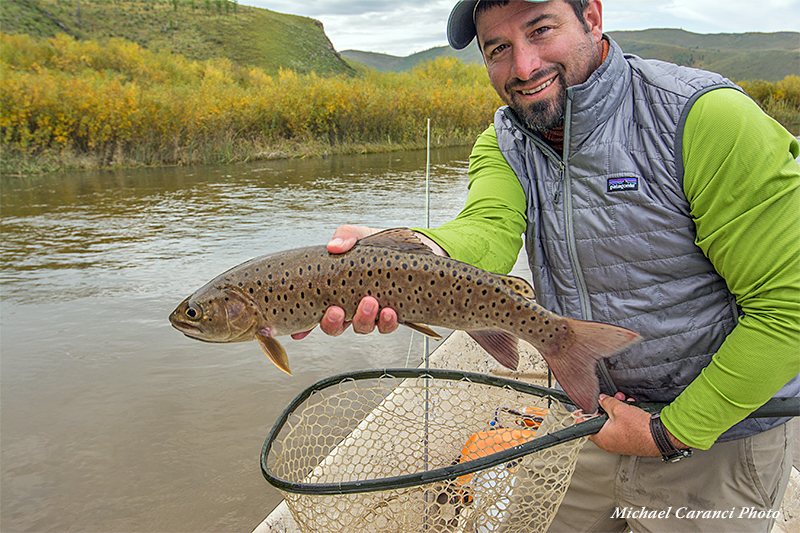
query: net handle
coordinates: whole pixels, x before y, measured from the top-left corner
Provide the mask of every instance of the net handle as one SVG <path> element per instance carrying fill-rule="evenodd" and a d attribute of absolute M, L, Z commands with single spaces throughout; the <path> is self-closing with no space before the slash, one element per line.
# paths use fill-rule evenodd
<path fill-rule="evenodd" d="M 514 447 L 477 459 L 429 471 L 372 480 L 342 482 L 338 483 L 295 483 L 271 475 L 266 463 L 274 441 L 294 410 L 314 393 L 342 382 L 384 378 L 412 379 L 429 377 L 435 379 L 471 382 L 505 388 L 542 397 L 550 397 L 562 403 L 574 405 L 573 401 L 562 391 L 514 380 L 470 372 L 434 369 L 406 369 L 382 369 L 357 371 L 336 375 L 319 381 L 301 392 L 286 408 L 273 426 L 263 446 L 260 459 L 262 474 L 270 484 L 282 491 L 299 494 L 318 495 L 338 495 L 373 492 L 411 487 L 448 480 L 513 461 L 538 451 L 599 432 L 609 416 L 605 413 L 563 429 L 534 439 Z M 749 415 L 748 418 L 791 417 L 800 415 L 800 398 L 773 398 L 760 408 Z M 668 403 L 650 402 L 631 402 L 630 404 L 651 413 L 660 412 Z"/>

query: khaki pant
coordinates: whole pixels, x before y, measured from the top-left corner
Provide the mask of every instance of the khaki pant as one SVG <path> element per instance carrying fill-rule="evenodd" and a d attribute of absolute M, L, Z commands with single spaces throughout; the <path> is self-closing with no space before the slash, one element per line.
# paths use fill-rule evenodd
<path fill-rule="evenodd" d="M 770 531 L 784 495 L 792 466 L 792 424 L 784 424 L 769 431 L 740 440 L 716 444 L 706 451 L 695 450 L 693 456 L 676 463 L 664 463 L 662 459 L 611 455 L 588 442 L 580 454 L 570 486 L 548 533 L 605 532 L 657 532 L 672 533 L 690 531 L 722 533 Z"/>

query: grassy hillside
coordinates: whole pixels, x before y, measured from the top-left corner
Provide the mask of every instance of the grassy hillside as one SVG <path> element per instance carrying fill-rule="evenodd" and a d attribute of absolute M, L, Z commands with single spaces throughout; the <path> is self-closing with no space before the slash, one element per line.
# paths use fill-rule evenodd
<path fill-rule="evenodd" d="M 652 29 L 640 31 L 608 32 L 626 51 L 648 59 L 657 59 L 718 72 L 734 80 L 753 80 L 778 81 L 790 75 L 797 75 L 800 62 L 800 32 L 725 34 L 699 34 L 673 29 Z M 474 43 L 464 50 L 456 51 L 448 47 L 438 47 L 406 57 L 398 57 L 351 50 L 343 51 L 342 55 L 383 72 L 408 70 L 421 61 L 443 56 L 454 56 L 468 63 L 479 63 L 483 61 Z"/>
<path fill-rule="evenodd" d="M 246 6 L 226 0 L 43 0 L 3 0 L 0 12 L 0 29 L 7 33 L 25 33 L 35 37 L 52 37 L 59 33 L 66 33 L 82 40 L 102 40 L 113 37 L 124 38 L 150 50 L 175 53 L 196 60 L 225 57 L 237 64 L 255 66 L 270 74 L 276 74 L 280 68 L 289 68 L 300 73 L 337 74 L 354 74 L 354 70 L 336 52 L 319 22 L 309 18 L 282 14 L 263 9 Z"/>
<path fill-rule="evenodd" d="M 358 62 L 381 72 L 402 72 L 411 69 L 419 63 L 441 57 L 455 57 L 466 63 L 482 63 L 482 59 L 476 44 L 474 42 L 464 50 L 455 50 L 448 46 L 444 47 L 436 47 L 404 57 L 354 50 L 347 50 L 341 51 L 341 55 L 347 59 Z"/>
<path fill-rule="evenodd" d="M 673 29 L 651 29 L 651 30 L 609 33 L 626 51 L 649 59 L 658 59 L 684 65 L 718 72 L 736 81 L 753 80 L 778 81 L 790 75 L 797 75 L 800 62 L 800 33 L 794 32 L 727 34 L 699 34 Z"/>

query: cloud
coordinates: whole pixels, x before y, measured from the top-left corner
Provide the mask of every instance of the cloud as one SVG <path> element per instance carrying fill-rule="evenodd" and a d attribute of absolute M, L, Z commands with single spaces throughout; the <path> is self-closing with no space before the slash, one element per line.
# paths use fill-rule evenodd
<path fill-rule="evenodd" d="M 385 53 L 402 56 L 446 44 L 446 22 L 453 4 L 451 0 L 397 2 L 384 0 L 315 0 L 302 2 L 283 0 L 279 1 L 245 0 L 242 3 L 281 12 L 311 17 L 321 21 L 336 50 L 354 49 Z"/>
<path fill-rule="evenodd" d="M 307 1 L 286 0 L 239 0 L 244 4 L 266 8 L 274 11 L 311 17 L 321 21 L 336 50 L 354 49 L 405 56 L 437 46 L 446 46 L 446 21 L 456 0 L 413 0 L 402 2 L 395 0 L 316 0 Z M 800 31 L 800 0 L 761 0 L 756 4 L 747 0 L 663 0 L 657 3 L 634 0 L 609 0 L 602 2 L 605 31 L 657 28 L 680 28 L 698 33 L 795 31 Z"/>
<path fill-rule="evenodd" d="M 761 1 L 756 4 L 746 0 L 732 0 L 727 2 L 713 1 L 671 0 L 664 4 L 662 8 L 665 12 L 679 19 L 685 20 L 698 27 L 706 27 L 715 32 L 736 32 L 759 31 L 766 32 L 793 29 L 797 30 L 800 25 L 800 2 L 795 0 L 773 0 Z"/>

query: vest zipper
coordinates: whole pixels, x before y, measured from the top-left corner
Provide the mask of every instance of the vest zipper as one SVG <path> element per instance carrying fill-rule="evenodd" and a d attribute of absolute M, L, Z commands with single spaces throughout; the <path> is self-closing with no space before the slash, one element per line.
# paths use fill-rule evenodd
<path fill-rule="evenodd" d="M 573 88 L 567 88 L 567 94 L 565 110 L 564 131 L 563 164 L 561 173 L 564 193 L 564 205 L 566 238 L 568 253 L 572 267 L 583 320 L 593 320 L 588 289 L 578 257 L 575 234 L 571 188 L 571 181 L 569 168 L 571 126 L 571 111 L 573 99 Z M 600 374 L 601 388 L 615 394 L 618 390 L 610 376 L 604 360 L 600 361 L 597 366 Z M 558 193 L 556 193 L 556 203 L 558 198 Z"/>
<path fill-rule="evenodd" d="M 536 145 L 544 152 L 546 156 L 558 165 L 560 178 L 553 199 L 555 204 L 560 203 L 562 187 L 564 191 L 565 203 L 565 224 L 567 235 L 568 252 L 572 265 L 583 318 L 587 320 L 592 320 L 592 315 L 587 287 L 578 261 L 574 235 L 572 210 L 571 186 L 568 163 L 571 128 L 571 112 L 573 96 L 573 88 L 567 88 L 567 98 L 565 112 L 564 149 L 563 154 L 559 154 L 548 144 L 537 135 L 529 132 L 526 125 L 520 121 L 510 109 L 506 109 L 504 113 L 508 119 Z M 619 391 L 611 378 L 604 361 L 600 361 L 597 366 L 602 389 L 614 394 Z"/>

